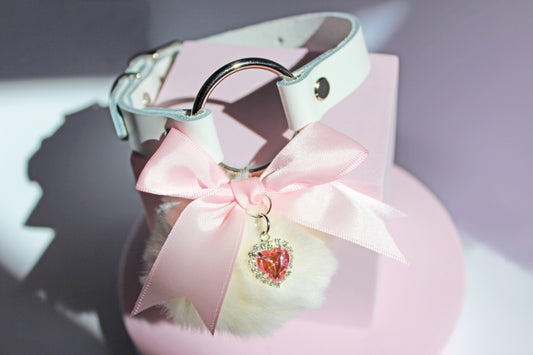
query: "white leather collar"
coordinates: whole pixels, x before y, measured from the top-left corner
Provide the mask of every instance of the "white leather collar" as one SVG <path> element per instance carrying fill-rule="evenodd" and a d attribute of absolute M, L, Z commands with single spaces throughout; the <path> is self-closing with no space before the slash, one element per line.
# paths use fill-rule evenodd
<path fill-rule="evenodd" d="M 370 61 L 359 22 L 353 15 L 327 12 L 295 16 L 271 21 L 226 32 L 199 40 L 213 43 L 264 46 L 304 47 L 322 54 L 293 72 L 295 80 L 280 80 L 277 84 L 281 96 L 289 127 L 297 131 L 309 123 L 320 120 L 327 111 L 349 95 L 364 81 L 370 70 Z M 169 119 L 185 122 L 186 133 L 193 138 L 209 152 L 217 162 L 221 162 L 223 157 L 210 109 L 206 110 L 195 116 L 188 116 L 187 111 L 149 106 L 148 98 L 155 98 L 161 87 L 161 83 L 181 46 L 180 42 L 175 42 L 152 53 L 140 55 L 131 60 L 125 74 L 117 78 L 110 97 L 110 106 L 111 114 L 118 136 L 123 139 L 128 139 L 133 150 L 148 156 L 155 150 L 159 140 L 165 132 L 165 122 Z M 325 99 L 319 101 L 315 95 L 315 85 L 320 78 L 325 78 L 329 84 L 329 93 Z"/>

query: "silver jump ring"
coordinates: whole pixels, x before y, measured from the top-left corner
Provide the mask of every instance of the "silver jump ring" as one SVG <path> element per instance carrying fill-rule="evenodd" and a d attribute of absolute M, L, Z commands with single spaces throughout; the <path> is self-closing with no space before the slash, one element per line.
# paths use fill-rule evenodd
<path fill-rule="evenodd" d="M 264 218 L 266 223 L 266 229 L 260 232 L 259 237 L 260 240 L 265 241 L 269 239 L 270 238 L 269 234 L 270 228 L 270 220 L 265 213 L 264 215 L 260 215 L 260 218 Z M 266 236 L 266 240 L 262 238 Z"/>
<path fill-rule="evenodd" d="M 250 213 L 247 209 L 246 212 L 247 214 L 252 217 L 258 219 L 262 218 L 262 217 L 267 215 L 271 212 L 272 206 L 272 202 L 271 198 L 267 195 L 264 195 L 268 198 L 269 204 L 267 211 L 264 213 L 258 214 L 254 214 Z"/>
<path fill-rule="evenodd" d="M 244 58 L 233 61 L 223 66 L 213 73 L 206 81 L 200 89 L 194 101 L 191 113 L 193 116 L 199 113 L 204 107 L 208 98 L 217 85 L 228 76 L 241 70 L 254 68 L 266 70 L 274 73 L 280 76 L 295 79 L 295 77 L 289 70 L 278 63 L 265 58 L 255 57 L 251 57 L 247 58 Z M 234 172 L 239 172 L 242 170 L 220 162 L 221 167 Z M 248 169 L 249 172 L 256 172 L 265 169 L 270 163 L 265 164 L 265 165 L 255 168 Z"/>

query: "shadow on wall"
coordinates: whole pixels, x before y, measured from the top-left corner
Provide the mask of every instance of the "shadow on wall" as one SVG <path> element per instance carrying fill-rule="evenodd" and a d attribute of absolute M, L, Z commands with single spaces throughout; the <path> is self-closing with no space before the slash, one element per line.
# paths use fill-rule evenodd
<path fill-rule="evenodd" d="M 142 211 L 129 164 L 129 145 L 116 138 L 107 108 L 94 105 L 81 111 L 68 115 L 64 123 L 53 136 L 43 141 L 42 145 L 28 163 L 28 174 L 30 179 L 39 183 L 44 193 L 25 224 L 29 226 L 41 226 L 54 228 L 55 238 L 24 282 L 24 288 L 28 291 L 44 290 L 48 301 L 76 312 L 85 311 L 95 311 L 98 316 L 105 340 L 114 353 L 133 353 L 132 347 L 122 323 L 117 292 L 117 274 L 121 250 L 132 224 Z"/>
<path fill-rule="evenodd" d="M 107 74 L 121 72 L 131 55 L 147 47 L 147 41 L 149 10 L 146 0 L 87 1 L 83 0 L 57 1 L 31 1 L 0 1 L 0 10 L 3 15 L 0 24 L 0 47 L 6 50 L 0 51 L 0 78 L 38 77 Z"/>

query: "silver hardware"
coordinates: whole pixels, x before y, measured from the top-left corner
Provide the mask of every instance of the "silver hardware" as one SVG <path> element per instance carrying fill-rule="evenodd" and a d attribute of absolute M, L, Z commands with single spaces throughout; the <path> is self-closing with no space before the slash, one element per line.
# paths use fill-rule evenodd
<path fill-rule="evenodd" d="M 145 92 L 143 95 L 143 97 L 142 102 L 144 107 L 146 107 L 150 105 L 151 104 L 151 100 L 149 94 Z"/>
<path fill-rule="evenodd" d="M 270 238 L 269 231 L 270 233 L 270 220 L 265 213 L 259 216 L 264 219 L 266 224 L 266 228 L 259 233 L 259 240 L 262 241 L 268 241 Z"/>
<path fill-rule="evenodd" d="M 256 226 L 259 231 L 259 226 L 258 224 L 260 219 L 264 219 L 266 224 L 266 228 L 259 233 L 259 238 L 261 241 L 265 241 L 269 240 L 270 236 L 269 234 L 270 230 L 270 220 L 267 215 L 271 212 L 272 206 L 272 202 L 271 198 L 267 195 L 264 195 L 268 198 L 269 204 L 266 212 L 262 213 L 254 214 L 250 213 L 250 211 L 246 210 L 246 213 L 250 216 L 256 219 L 257 219 L 256 224 Z M 262 238 L 267 237 L 264 239 Z"/>
<path fill-rule="evenodd" d="M 148 51 L 139 52 L 132 56 L 128 61 L 128 63 L 132 62 L 132 61 L 141 56 L 151 56 L 154 61 L 160 58 L 160 52 L 167 49 L 171 47 L 182 43 L 183 42 L 179 40 L 175 40 L 166 43 L 154 49 L 146 50 Z"/>
<path fill-rule="evenodd" d="M 241 70 L 254 68 L 266 70 L 274 73 L 280 76 L 295 80 L 295 76 L 287 69 L 278 63 L 265 58 L 253 57 L 248 58 L 244 58 L 233 61 L 220 68 L 209 77 L 200 89 L 195 99 L 191 113 L 192 116 L 198 114 L 204 107 L 208 98 L 217 85 L 228 76 Z M 218 164 L 229 171 L 240 172 L 242 169 L 235 168 L 223 163 Z M 248 171 L 253 173 L 265 169 L 270 163 L 256 168 L 249 168 Z"/>
<path fill-rule="evenodd" d="M 314 87 L 314 94 L 318 101 L 323 101 L 328 95 L 330 91 L 330 85 L 327 79 L 323 77 L 321 77 L 315 82 Z"/>
<path fill-rule="evenodd" d="M 129 59 L 128 63 L 132 62 L 134 59 L 140 56 L 147 55 L 151 56 L 154 61 L 160 58 L 159 51 L 163 50 L 167 48 L 181 43 L 181 41 L 172 41 L 161 46 L 156 49 L 141 53 L 139 53 Z M 111 87 L 110 94 L 111 96 L 115 89 L 118 84 L 124 77 L 128 77 L 133 76 L 137 79 L 142 79 L 142 74 L 137 72 L 125 72 L 118 76 L 114 81 Z M 128 127 L 125 124 L 124 119 L 117 103 L 116 109 L 119 114 L 121 120 L 122 120 L 124 127 Z M 125 140 L 129 139 L 127 133 L 126 136 L 121 139 Z M 146 97 L 143 97 L 143 103 L 147 106 L 145 102 Z"/>

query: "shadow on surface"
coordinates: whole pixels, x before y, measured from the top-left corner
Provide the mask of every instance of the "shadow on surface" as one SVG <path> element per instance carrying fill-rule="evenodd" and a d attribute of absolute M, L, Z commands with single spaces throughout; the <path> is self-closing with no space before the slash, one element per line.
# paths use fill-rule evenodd
<path fill-rule="evenodd" d="M 97 313 L 105 340 L 111 350 L 116 353 L 132 353 L 133 349 L 123 325 L 117 294 L 117 273 L 122 247 L 132 225 L 141 210 L 129 164 L 129 145 L 116 138 L 107 109 L 95 105 L 67 116 L 65 122 L 54 135 L 44 140 L 40 148 L 30 160 L 28 166 L 28 174 L 30 179 L 39 183 L 44 193 L 25 224 L 29 226 L 41 226 L 54 228 L 55 238 L 24 282 L 24 288 L 31 291 L 44 290 L 48 301 L 54 305 L 60 305 L 75 312 L 93 311 Z"/>
<path fill-rule="evenodd" d="M 4 305 L 1 310 L 0 332 L 1 336 L 0 347 L 0 354 L 7 354 L 98 354 L 102 353 L 103 346 L 93 337 L 87 335 L 84 330 L 73 325 L 71 321 L 58 313 L 51 304 L 45 304 L 32 293 L 20 288 L 18 281 L 0 267 L 0 283 L 1 287 L 0 302 Z"/>

